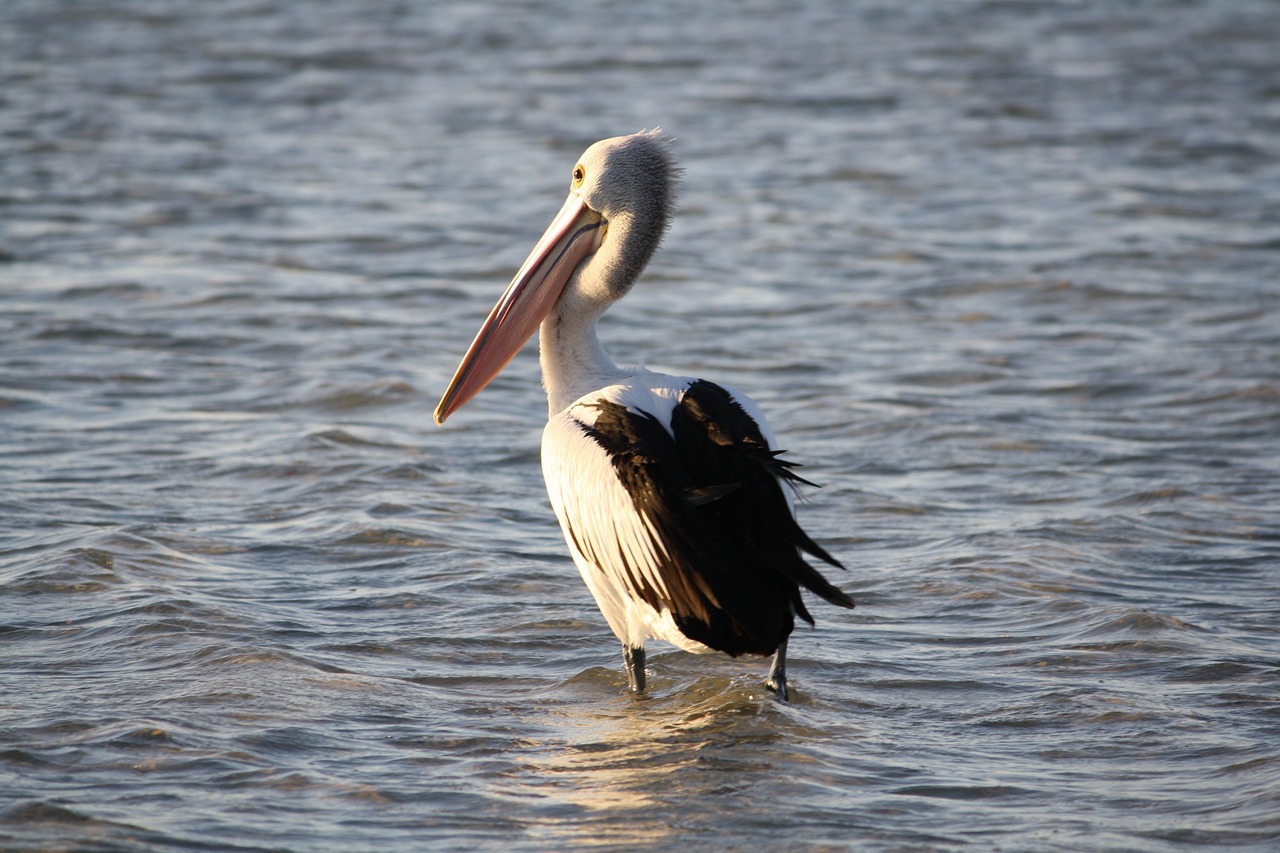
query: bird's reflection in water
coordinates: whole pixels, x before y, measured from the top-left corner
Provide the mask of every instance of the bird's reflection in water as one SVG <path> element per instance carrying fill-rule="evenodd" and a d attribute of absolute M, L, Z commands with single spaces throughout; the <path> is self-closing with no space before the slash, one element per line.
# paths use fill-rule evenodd
<path fill-rule="evenodd" d="M 687 815 L 689 798 L 703 798 L 720 819 L 708 814 L 708 824 L 721 820 L 725 809 L 732 809 L 737 795 L 781 783 L 785 768 L 795 766 L 798 744 L 822 735 L 803 721 L 804 696 L 794 705 L 780 704 L 753 674 L 691 676 L 684 672 L 654 677 L 647 696 L 605 695 L 620 678 L 615 671 L 597 667 L 564 683 L 563 690 L 581 700 L 565 702 L 562 695 L 542 722 L 549 736 L 526 755 L 526 781 L 533 780 L 536 793 L 553 804 L 539 834 L 548 842 L 631 846 L 673 843 L 692 828 L 686 820 L 674 823 L 668 817 L 675 812 Z M 670 666 L 681 654 L 674 652 L 655 657 L 662 667 Z M 758 803 L 765 795 L 758 792 L 745 800 Z M 676 802 L 686 803 L 680 810 L 670 808 Z"/>

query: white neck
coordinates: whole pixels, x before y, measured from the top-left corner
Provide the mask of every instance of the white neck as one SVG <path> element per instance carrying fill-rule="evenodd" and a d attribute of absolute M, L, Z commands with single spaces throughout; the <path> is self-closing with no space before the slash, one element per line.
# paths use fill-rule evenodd
<path fill-rule="evenodd" d="M 588 393 L 615 383 L 627 375 L 612 360 L 601 344 L 596 333 L 596 320 L 602 311 L 588 314 L 561 310 L 561 304 L 540 325 L 539 336 L 540 360 L 544 388 L 548 397 L 549 415 L 554 416 Z"/>
<path fill-rule="evenodd" d="M 549 414 L 554 416 L 586 394 L 615 383 L 626 377 L 627 373 L 616 365 L 600 343 L 596 331 L 596 322 L 607 308 L 630 289 L 644 265 L 627 264 L 626 247 L 631 238 L 633 219 L 629 216 L 619 216 L 610 222 L 608 236 L 596 253 L 585 260 L 571 278 L 551 312 L 541 324 L 539 332 L 540 360 L 544 388 L 548 396 Z"/>

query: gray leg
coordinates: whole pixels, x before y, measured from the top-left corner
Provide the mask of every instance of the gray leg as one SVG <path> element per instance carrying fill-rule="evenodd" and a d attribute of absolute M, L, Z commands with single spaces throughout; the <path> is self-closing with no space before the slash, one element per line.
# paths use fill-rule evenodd
<path fill-rule="evenodd" d="M 629 678 L 631 693 L 644 693 L 646 684 L 645 675 L 645 650 L 643 646 L 633 646 L 624 645 L 624 659 Z"/>
<path fill-rule="evenodd" d="M 778 647 L 774 656 L 766 684 L 768 688 L 774 691 L 780 700 L 784 702 L 788 700 L 788 693 L 785 658 L 788 640 L 784 639 Z"/>

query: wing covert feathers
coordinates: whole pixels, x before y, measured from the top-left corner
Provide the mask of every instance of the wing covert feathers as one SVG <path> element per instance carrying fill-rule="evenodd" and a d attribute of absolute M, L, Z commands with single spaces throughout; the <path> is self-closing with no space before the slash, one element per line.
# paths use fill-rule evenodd
<path fill-rule="evenodd" d="M 671 414 L 671 433 L 656 417 L 605 399 L 588 404 L 597 410 L 594 424 L 576 423 L 605 452 L 641 523 L 632 523 L 626 537 L 648 541 L 614 549 L 609 565 L 601 564 L 602 545 L 564 518 L 566 533 L 580 552 L 604 571 L 614 573 L 639 598 L 658 610 L 668 608 L 681 632 L 689 638 L 729 654 L 771 654 L 793 629 L 793 613 L 813 624 L 797 588 L 803 586 L 836 606 L 854 607 L 853 599 L 830 583 L 800 557 L 800 549 L 839 568 L 840 564 L 797 525 L 780 481 L 806 482 L 792 470 L 797 466 L 770 449 L 758 425 L 723 387 L 697 380 L 683 394 Z"/>

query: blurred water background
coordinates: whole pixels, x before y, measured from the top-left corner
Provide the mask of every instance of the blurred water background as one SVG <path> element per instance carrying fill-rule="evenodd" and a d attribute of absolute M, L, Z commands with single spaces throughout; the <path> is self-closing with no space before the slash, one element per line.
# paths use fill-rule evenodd
<path fill-rule="evenodd" d="M 508 849 L 1277 850 L 1280 843 L 1280 7 L 1268 0 L 1145 0 L 568 3 L 5 0 L 0 6 L 0 850 L 292 851 Z M 834 578 L 860 601 L 853 613 L 814 603 L 819 626 L 792 639 L 793 704 L 780 705 L 760 687 L 767 663 L 692 656 L 655 644 L 646 699 L 628 697 L 617 645 L 571 565 L 543 491 L 537 455 L 545 409 L 532 347 L 443 430 L 429 414 L 479 322 L 561 202 L 576 155 L 595 139 L 661 125 L 687 172 L 675 225 L 642 284 L 604 320 L 601 334 L 617 359 L 704 376 L 750 392 L 811 480 L 802 523 L 850 567 Z"/>

